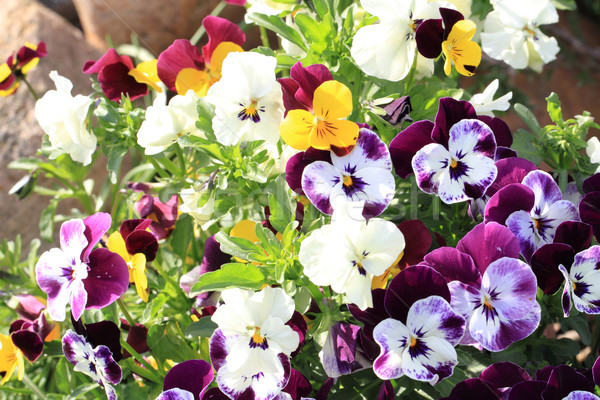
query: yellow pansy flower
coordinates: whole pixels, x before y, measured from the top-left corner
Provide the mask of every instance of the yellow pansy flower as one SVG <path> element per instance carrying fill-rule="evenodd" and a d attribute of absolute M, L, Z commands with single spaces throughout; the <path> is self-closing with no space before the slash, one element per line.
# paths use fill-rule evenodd
<path fill-rule="evenodd" d="M 128 74 L 132 76 L 137 82 L 149 85 L 155 90 L 160 93 L 162 93 L 162 88 L 156 83 L 160 82 L 157 71 L 157 61 L 156 59 L 147 61 L 141 63 L 137 65 L 134 69 L 130 70 Z"/>
<path fill-rule="evenodd" d="M 14 344 L 10 336 L 0 334 L 0 342 L 1 346 L 0 351 L 0 372 L 5 372 L 4 378 L 0 381 L 0 385 L 2 385 L 10 379 L 16 369 L 18 370 L 17 375 L 18 380 L 22 380 L 24 373 L 24 361 L 22 352 Z"/>
<path fill-rule="evenodd" d="M 108 249 L 111 251 L 116 253 L 122 257 L 128 265 L 129 271 L 129 282 L 135 284 L 136 290 L 141 299 L 146 303 L 148 300 L 148 283 L 145 271 L 146 267 L 146 257 L 143 253 L 139 253 L 132 255 L 129 254 L 126 248 L 125 242 L 120 232 L 114 232 L 109 236 L 108 243 Z"/>
<path fill-rule="evenodd" d="M 468 76 L 472 76 L 480 63 L 481 59 L 481 49 L 479 45 L 471 40 L 475 34 L 476 26 L 474 22 L 469 20 L 460 20 L 454 24 L 448 36 L 447 40 L 442 43 L 442 50 L 445 58 L 444 71 L 446 75 L 450 75 L 452 62 L 461 75 Z"/>

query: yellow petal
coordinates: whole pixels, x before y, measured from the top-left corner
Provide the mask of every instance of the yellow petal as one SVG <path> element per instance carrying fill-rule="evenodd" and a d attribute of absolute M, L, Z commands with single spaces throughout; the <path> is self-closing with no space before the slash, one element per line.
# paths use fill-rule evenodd
<path fill-rule="evenodd" d="M 314 117 L 310 112 L 303 110 L 290 110 L 280 126 L 280 134 L 285 143 L 297 150 L 306 150 L 309 146 L 309 136 L 313 128 Z"/>
<path fill-rule="evenodd" d="M 467 76 L 472 76 L 477 68 L 481 61 L 481 48 L 477 43 L 470 41 L 459 44 L 456 48 L 456 52 L 460 52 L 460 56 L 456 56 L 456 60 L 454 60 L 457 71 L 462 75 Z"/>
<path fill-rule="evenodd" d="M 108 239 L 108 249 L 113 252 L 118 254 L 124 259 L 126 263 L 131 263 L 131 258 L 126 248 L 125 242 L 122 236 L 121 236 L 120 232 L 116 231 L 111 234 Z"/>
<path fill-rule="evenodd" d="M 10 68 L 7 63 L 4 63 L 0 65 L 0 82 L 4 81 L 6 79 L 12 74 L 12 70 Z"/>
<path fill-rule="evenodd" d="M 12 375 L 17 367 L 19 363 L 18 356 L 20 352 L 16 347 L 9 336 L 4 335 L 0 334 L 0 343 L 2 347 L 0 349 L 0 372 L 5 372 L 4 378 L 0 381 L 0 385 L 2 385 L 9 380 Z"/>
<path fill-rule="evenodd" d="M 472 39 L 474 35 L 476 30 L 476 26 L 474 22 L 470 20 L 460 20 L 454 24 L 449 34 L 447 39 L 450 43 L 454 44 L 458 43 L 462 41 L 467 41 Z"/>
<path fill-rule="evenodd" d="M 309 137 L 309 143 L 312 147 L 323 150 L 329 150 L 332 145 L 338 147 L 347 147 L 355 144 L 358 136 L 359 128 L 357 124 L 353 122 L 345 120 L 331 120 L 327 121 L 318 121 L 316 128 L 311 133 Z"/>
<path fill-rule="evenodd" d="M 212 83 L 214 83 L 207 72 L 191 68 L 184 68 L 178 73 L 175 84 L 177 93 L 184 96 L 188 90 L 192 90 L 200 97 L 204 97 Z"/>
<path fill-rule="evenodd" d="M 137 82 L 151 86 L 155 90 L 160 93 L 163 90 L 157 84 L 160 80 L 157 73 L 157 60 L 146 61 L 141 63 L 137 65 L 134 69 L 130 70 L 128 74 L 132 76 Z"/>
<path fill-rule="evenodd" d="M 0 90 L 0 97 L 6 97 L 13 94 L 18 88 L 19 87 L 19 83 L 17 81 L 16 84 L 11 87 L 10 89 L 4 90 Z"/>
<path fill-rule="evenodd" d="M 382 275 L 378 276 L 374 276 L 372 279 L 371 288 L 372 290 L 377 289 L 385 289 L 387 286 L 388 279 L 390 274 L 390 271 L 392 267 L 389 267 Z"/>
<path fill-rule="evenodd" d="M 458 72 L 463 75 L 468 76 L 473 75 L 475 70 L 481 61 L 481 49 L 479 45 L 471 40 L 475 32 L 475 24 L 469 20 L 461 20 L 454 25 L 449 35 L 447 40 L 442 43 L 442 50 L 446 59 L 444 67 L 444 71 L 448 76 L 451 71 L 451 63 L 454 63 Z"/>
<path fill-rule="evenodd" d="M 39 60 L 39 58 L 34 58 L 23 66 L 21 69 L 21 73 L 24 75 L 25 75 L 38 64 Z"/>
<path fill-rule="evenodd" d="M 147 291 L 148 285 L 147 277 L 145 272 L 146 262 L 146 256 L 142 253 L 138 253 L 134 255 L 133 254 L 131 264 L 132 264 L 133 276 L 137 293 L 144 302 L 148 302 L 148 295 Z"/>
<path fill-rule="evenodd" d="M 243 52 L 242 47 L 232 42 L 225 41 L 220 43 L 214 50 L 211 57 L 210 63 L 210 67 L 211 75 L 220 78 L 221 74 L 222 65 L 223 61 L 229 53 L 234 52 Z"/>
<path fill-rule="evenodd" d="M 19 350 L 18 350 L 16 355 L 17 359 L 17 363 L 18 373 L 17 378 L 20 382 L 23 378 L 24 374 L 24 361 L 22 352 Z"/>
<path fill-rule="evenodd" d="M 326 120 L 345 118 L 352 112 L 352 94 L 349 88 L 337 81 L 331 80 L 321 84 L 314 92 L 313 107 L 315 115 L 320 118 Z"/>
<path fill-rule="evenodd" d="M 245 219 L 239 222 L 232 228 L 230 232 L 230 236 L 234 237 L 247 239 L 253 243 L 260 242 L 255 232 L 255 227 L 256 229 L 257 222 Z"/>

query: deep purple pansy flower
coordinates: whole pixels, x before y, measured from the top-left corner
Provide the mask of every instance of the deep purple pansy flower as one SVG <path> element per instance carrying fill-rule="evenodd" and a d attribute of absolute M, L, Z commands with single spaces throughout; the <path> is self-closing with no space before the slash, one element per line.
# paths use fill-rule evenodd
<path fill-rule="evenodd" d="M 94 347 L 82 336 L 77 334 L 69 329 L 62 338 L 62 342 L 63 352 L 68 361 L 75 366 L 75 370 L 83 373 L 89 376 L 98 384 L 103 387 L 109 400 L 116 400 L 117 396 L 113 385 L 120 383 L 122 376 L 122 372 L 120 367 L 114 359 L 111 351 L 107 346 L 101 345 Z"/>
<path fill-rule="evenodd" d="M 392 164 L 387 146 L 374 132 L 366 129 L 360 129 L 356 145 L 348 154 L 340 157 L 331 151 L 331 163 L 323 161 L 315 161 L 305 167 L 302 177 L 302 189 L 311 202 L 323 213 L 332 214 L 336 203 L 340 199 L 352 202 L 364 201 L 363 217 L 368 218 L 375 217 L 383 212 L 392 199 L 395 192 L 395 181 L 391 172 Z"/>
<path fill-rule="evenodd" d="M 419 53 L 427 58 L 434 59 L 438 57 L 442 54 L 442 43 L 446 40 L 456 22 L 464 20 L 464 16 L 460 12 L 448 8 L 440 7 L 439 12 L 442 19 L 428 19 L 420 23 L 415 32 L 415 39 Z"/>
<path fill-rule="evenodd" d="M 43 341 L 45 337 L 39 326 L 31 322 L 20 319 L 11 323 L 9 330 L 10 338 L 14 344 L 31 363 L 37 360 L 42 353 L 44 348 Z"/>
<path fill-rule="evenodd" d="M 581 218 L 582 221 L 590 224 L 593 228 L 596 240 L 600 241 L 600 172 L 584 180 L 582 188 L 585 194 L 579 203 L 578 207 Z"/>
<path fill-rule="evenodd" d="M 83 73 L 88 74 L 98 74 L 98 81 L 105 95 L 112 101 L 120 102 L 122 94 L 128 95 L 131 100 L 144 96 L 148 93 L 148 87 L 145 83 L 140 83 L 129 73 L 134 67 L 130 57 L 125 55 L 119 55 L 114 48 L 110 48 L 101 58 L 96 61 L 90 60 L 86 61 L 83 68 Z"/>
<path fill-rule="evenodd" d="M 549 174 L 540 170 L 535 170 L 527 174 L 521 183 L 510 184 L 499 190 L 490 198 L 486 207 L 484 217 L 486 222 L 494 221 L 507 226 L 519 240 L 520 250 L 525 259 L 529 262 L 533 253 L 544 244 L 551 243 L 558 225 L 565 221 L 579 221 L 579 215 L 576 207 L 570 202 L 562 199 L 562 194 L 559 187 Z"/>
<path fill-rule="evenodd" d="M 360 352 L 358 346 L 358 339 L 360 327 L 357 325 L 341 322 L 336 322 L 331 325 L 324 345 L 319 354 L 320 359 L 327 376 L 334 378 L 351 373 L 355 371 L 370 367 L 371 365 Z"/>
<path fill-rule="evenodd" d="M 129 279 L 128 267 L 122 257 L 103 248 L 91 250 L 110 227 L 112 218 L 106 213 L 97 213 L 83 220 L 75 219 L 67 221 L 61 226 L 60 239 L 61 248 L 54 248 L 43 253 L 36 265 L 36 278 L 41 289 L 48 294 L 48 311 L 52 319 L 62 322 L 65 318 L 65 308 L 67 304 L 71 304 L 71 311 L 75 319 L 79 319 L 84 309 L 95 308 L 102 308 L 114 302 L 127 290 Z"/>
<path fill-rule="evenodd" d="M 187 360 L 171 368 L 165 377 L 163 387 L 163 391 L 155 400 L 200 400 L 207 388 L 214 379 L 214 375 L 211 364 L 203 360 Z"/>

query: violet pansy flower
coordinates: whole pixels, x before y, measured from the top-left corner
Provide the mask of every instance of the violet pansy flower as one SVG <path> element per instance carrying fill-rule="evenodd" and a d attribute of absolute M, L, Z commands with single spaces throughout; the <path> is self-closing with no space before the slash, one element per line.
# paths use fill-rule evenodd
<path fill-rule="evenodd" d="M 523 179 L 522 184 L 510 184 L 496 192 L 490 199 L 485 210 L 485 222 L 494 221 L 506 225 L 519 240 L 520 251 L 526 260 L 530 260 L 533 253 L 544 244 L 551 243 L 558 225 L 565 221 L 579 221 L 579 215 L 577 209 L 570 201 L 562 200 L 562 194 L 559 187 L 549 174 L 539 169 L 528 173 Z"/>
<path fill-rule="evenodd" d="M 348 154 L 340 157 L 331 151 L 331 163 L 324 161 L 314 161 L 305 168 L 302 177 L 302 189 L 311 202 L 323 213 L 332 214 L 337 198 L 341 197 L 350 202 L 365 201 L 363 213 L 364 218 L 374 217 L 382 213 L 391 201 L 395 191 L 395 182 L 392 173 L 392 162 L 386 145 L 375 133 L 367 129 L 360 129 L 356 145 Z"/>
<path fill-rule="evenodd" d="M 91 251 L 94 246 L 111 225 L 111 218 L 109 214 L 103 213 L 98 213 L 84 219 L 73 219 L 62 224 L 60 234 L 60 248 L 54 248 L 42 254 L 36 266 L 36 278 L 41 289 L 48 294 L 48 311 L 51 318 L 57 321 L 63 321 L 66 315 L 65 310 L 66 305 L 70 303 L 73 316 L 77 321 L 85 309 L 94 308 L 102 308 L 114 302 L 127 290 L 129 278 L 128 267 L 124 260 L 118 255 L 102 248 Z"/>
<path fill-rule="evenodd" d="M 600 314 L 600 271 L 597 266 L 600 261 L 600 246 L 595 245 L 575 255 L 574 261 L 569 271 L 562 264 L 558 266 L 565 279 L 565 284 L 562 297 L 562 304 L 565 317 L 569 315 L 572 302 L 577 310 L 589 314 Z"/>
<path fill-rule="evenodd" d="M 93 348 L 91 344 L 86 341 L 85 337 L 77 334 L 69 329 L 65 334 L 62 339 L 63 352 L 68 361 L 75 366 L 75 370 L 86 374 L 103 387 L 107 395 L 108 400 L 116 400 L 117 396 L 113 385 L 120 383 L 122 376 L 122 372 L 120 367 L 114 359 L 112 353 L 108 347 L 104 345 L 100 345 Z"/>

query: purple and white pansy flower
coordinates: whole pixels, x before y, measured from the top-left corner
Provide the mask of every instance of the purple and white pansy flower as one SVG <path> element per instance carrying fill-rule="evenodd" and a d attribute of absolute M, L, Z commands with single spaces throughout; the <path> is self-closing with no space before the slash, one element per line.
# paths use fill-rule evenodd
<path fill-rule="evenodd" d="M 453 125 L 450 129 L 447 147 L 438 143 L 429 143 L 416 153 L 412 160 L 412 167 L 415 174 L 418 186 L 427 193 L 437 194 L 443 202 L 449 204 L 481 197 L 496 178 L 497 170 L 493 159 L 496 151 L 496 141 L 492 130 L 484 123 L 476 119 L 464 119 Z"/>
<path fill-rule="evenodd" d="M 385 294 L 385 309 L 391 317 L 379 322 L 374 328 L 373 337 L 381 349 L 381 354 L 374 360 L 373 368 L 376 375 L 382 379 L 394 379 L 406 375 L 412 379 L 434 384 L 452 374 L 454 366 L 458 363 L 455 347 L 464 335 L 466 322 L 462 316 L 453 310 L 449 302 L 450 294 L 443 277 L 433 269 L 425 266 L 414 266 L 400 272 L 393 280 Z"/>
<path fill-rule="evenodd" d="M 576 309 L 587 314 L 600 314 L 600 246 L 595 245 L 584 251 L 577 253 L 570 270 L 561 264 L 558 267 L 565 279 L 565 284 L 562 297 L 562 304 L 565 317 L 569 316 L 571 305 L 572 302 Z"/>
<path fill-rule="evenodd" d="M 65 306 L 70 303 L 73 317 L 78 320 L 85 309 L 105 307 L 115 301 L 127 290 L 129 282 L 129 273 L 127 265 L 121 256 L 104 248 L 92 249 L 111 225 L 111 216 L 106 213 L 98 213 L 84 219 L 72 219 L 62 224 L 60 234 L 60 248 L 54 248 L 42 254 L 35 268 L 37 281 L 41 289 L 48 294 L 48 311 L 52 319 L 59 321 L 64 321 L 66 315 Z"/>
<path fill-rule="evenodd" d="M 311 202 L 323 213 L 332 214 L 338 196 L 351 202 L 364 201 L 363 215 L 367 218 L 374 217 L 382 213 L 389 204 L 395 194 L 395 182 L 392 173 L 392 163 L 389 151 L 385 143 L 372 131 L 365 128 L 360 129 L 356 145 L 347 155 L 339 156 L 331 151 L 331 163 L 324 161 L 315 161 L 305 167 L 302 177 L 302 189 Z"/>
<path fill-rule="evenodd" d="M 210 339 L 210 355 L 212 363 L 217 372 L 217 383 L 221 391 L 232 399 L 252 398 L 260 400 L 267 400 L 275 398 L 287 384 L 291 373 L 290 356 L 297 348 L 300 342 L 299 336 L 287 323 L 293 316 L 295 305 L 293 299 L 280 288 L 266 287 L 258 292 L 230 289 L 222 292 L 223 303 L 212 316 L 212 320 L 219 326 Z"/>
<path fill-rule="evenodd" d="M 550 174 L 540 170 L 536 170 L 528 173 L 520 184 L 510 184 L 499 190 L 490 198 L 485 211 L 485 222 L 494 221 L 506 225 L 518 239 L 521 253 L 529 261 L 534 252 L 543 245 L 552 242 L 557 227 L 564 221 L 580 221 L 577 207 L 567 200 L 562 200 L 562 192 Z"/>
<path fill-rule="evenodd" d="M 62 338 L 62 342 L 63 352 L 68 361 L 75 366 L 75 370 L 83 373 L 89 376 L 105 390 L 108 400 L 116 400 L 117 396 L 113 385 L 120 383 L 122 376 L 122 372 L 120 367 L 114 359 L 112 353 L 108 347 L 104 345 L 100 345 L 93 348 L 91 344 L 87 342 L 84 336 L 79 335 L 69 329 Z"/>

